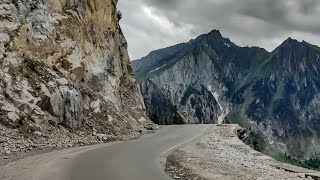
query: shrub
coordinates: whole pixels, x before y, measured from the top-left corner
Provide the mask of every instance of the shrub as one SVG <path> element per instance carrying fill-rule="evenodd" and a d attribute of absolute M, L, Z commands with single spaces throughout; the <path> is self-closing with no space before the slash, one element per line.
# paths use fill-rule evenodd
<path fill-rule="evenodd" d="M 122 12 L 120 10 L 117 12 L 117 16 L 119 22 L 122 18 Z"/>

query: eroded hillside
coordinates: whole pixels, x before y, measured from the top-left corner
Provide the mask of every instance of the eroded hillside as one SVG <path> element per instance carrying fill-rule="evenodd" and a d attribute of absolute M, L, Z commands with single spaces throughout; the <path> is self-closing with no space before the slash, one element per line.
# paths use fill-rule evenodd
<path fill-rule="evenodd" d="M 99 141 L 107 141 L 122 138 L 129 138 L 143 131 L 143 126 L 149 122 L 144 113 L 144 106 L 137 83 L 132 74 L 130 62 L 127 52 L 127 43 L 119 25 L 119 16 L 116 8 L 117 0 L 26 0 L 19 1 L 12 0 L 2 0 L 0 4 L 0 154 L 10 154 L 14 152 L 27 151 L 36 148 L 72 146 L 76 144 L 87 144 Z"/>
<path fill-rule="evenodd" d="M 289 154 L 301 158 L 318 158 L 319 146 L 319 105 L 320 75 L 318 70 L 320 66 L 320 48 L 304 41 L 300 42 L 289 38 L 273 51 L 269 52 L 259 47 L 240 47 L 228 39 L 223 37 L 219 31 L 214 30 L 206 34 L 201 35 L 195 39 L 188 42 L 152 52 L 144 58 L 133 62 L 136 76 L 139 80 L 147 111 L 150 117 L 157 122 L 165 124 L 175 123 L 174 119 L 187 123 L 236 123 L 249 130 L 256 144 L 260 145 L 258 149 L 274 156 L 284 156 Z"/>

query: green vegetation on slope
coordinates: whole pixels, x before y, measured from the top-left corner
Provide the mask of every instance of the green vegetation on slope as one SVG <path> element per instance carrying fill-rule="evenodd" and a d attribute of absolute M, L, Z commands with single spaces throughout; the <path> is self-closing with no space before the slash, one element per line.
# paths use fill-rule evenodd
<path fill-rule="evenodd" d="M 290 164 L 297 166 L 314 170 L 320 170 L 320 159 L 316 158 L 311 158 L 307 160 L 301 160 L 297 158 L 293 157 L 290 155 L 285 154 L 283 155 L 274 156 L 272 157 L 281 162 L 282 162 Z"/>

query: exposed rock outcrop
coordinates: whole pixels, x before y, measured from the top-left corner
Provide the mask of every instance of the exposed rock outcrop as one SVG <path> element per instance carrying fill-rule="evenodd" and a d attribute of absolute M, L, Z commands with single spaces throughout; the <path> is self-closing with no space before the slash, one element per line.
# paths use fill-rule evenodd
<path fill-rule="evenodd" d="M 269 52 L 261 48 L 255 47 L 240 47 L 221 35 L 219 31 L 215 30 L 207 34 L 201 35 L 190 42 L 155 51 L 140 60 L 134 61 L 135 73 L 141 84 L 147 111 L 150 116 L 157 113 L 158 122 L 166 121 L 170 107 L 177 107 L 178 113 L 185 117 L 187 123 L 236 123 L 247 129 L 255 144 L 259 144 L 261 150 L 274 156 L 283 156 L 287 154 L 307 157 L 318 158 L 320 144 L 319 137 L 320 127 L 318 123 L 320 118 L 319 113 L 320 74 L 318 70 L 320 66 L 320 48 L 304 41 L 300 42 L 289 38 L 273 51 Z M 160 100 L 165 102 L 162 107 L 157 104 Z"/>
<path fill-rule="evenodd" d="M 26 138 L 35 131 L 41 132 L 47 139 L 54 138 L 59 138 L 59 133 L 55 134 L 56 129 L 63 128 L 76 133 L 79 139 L 84 136 L 91 136 L 93 129 L 99 133 L 111 135 L 115 137 L 124 136 L 130 136 L 143 129 L 143 125 L 150 123 L 144 114 L 144 106 L 137 83 L 133 76 L 127 49 L 127 43 L 121 30 L 116 7 L 117 0 L 49 0 L 45 1 L 39 0 L 2 0 L 0 4 L 0 126 L 6 126 L 2 129 L 17 129 L 19 133 L 26 133 Z M 6 141 L 13 137 L 7 137 Z"/>

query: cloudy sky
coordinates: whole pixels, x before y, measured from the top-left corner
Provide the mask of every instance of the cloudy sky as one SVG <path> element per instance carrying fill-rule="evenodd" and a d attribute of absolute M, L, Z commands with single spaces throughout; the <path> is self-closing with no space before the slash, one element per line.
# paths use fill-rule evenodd
<path fill-rule="evenodd" d="M 139 58 L 146 55 L 153 50 L 188 41 L 203 33 L 207 33 L 213 29 L 219 29 L 223 36 L 227 37 L 240 46 L 259 46 L 271 51 L 283 41 L 289 37 L 300 40 L 305 40 L 313 44 L 320 45 L 320 0 L 232 0 L 119 0 L 118 8 L 122 11 L 123 15 L 121 22 L 122 28 L 129 44 L 129 53 L 132 60 Z"/>

